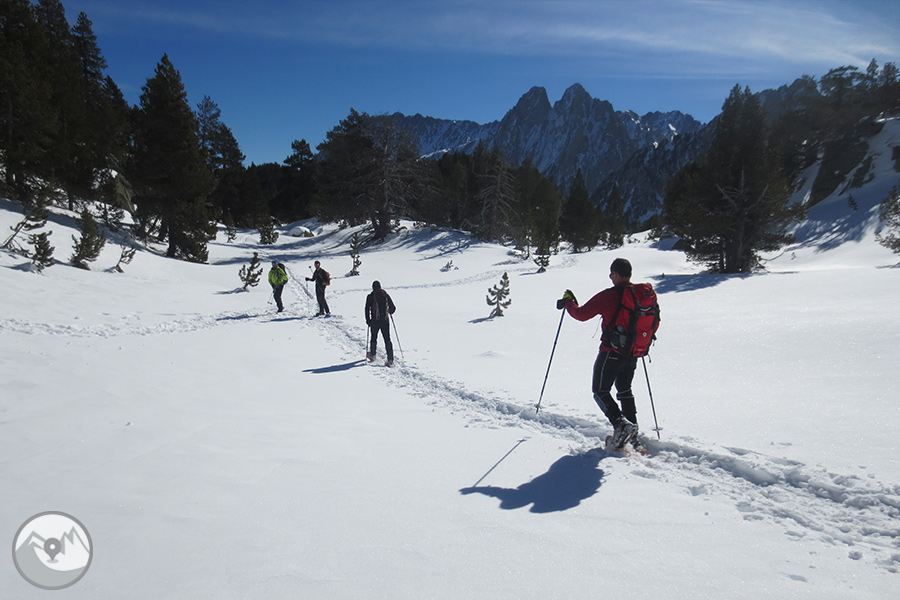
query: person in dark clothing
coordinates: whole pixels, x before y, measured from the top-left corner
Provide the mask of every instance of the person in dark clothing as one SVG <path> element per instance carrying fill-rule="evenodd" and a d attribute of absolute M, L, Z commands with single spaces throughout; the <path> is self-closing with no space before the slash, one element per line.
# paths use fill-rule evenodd
<path fill-rule="evenodd" d="M 638 431 L 635 398 L 631 388 L 638 358 L 617 353 L 608 342 L 602 341 L 593 367 L 592 386 L 593 398 L 614 427 L 611 443 L 612 447 L 618 449 L 630 441 L 636 450 L 643 451 L 643 445 L 638 436 Z M 614 285 L 596 294 L 584 305 L 580 306 L 571 290 L 567 290 L 557 305 L 565 308 L 570 316 L 580 321 L 586 321 L 600 314 L 603 332 L 613 319 L 621 299 L 620 287 L 630 285 L 632 266 L 626 259 L 618 258 L 611 264 L 609 277 Z M 615 400 L 610 392 L 614 384 L 617 391 Z"/>
<path fill-rule="evenodd" d="M 319 311 L 316 316 L 330 315 L 330 310 L 325 298 L 325 287 L 330 285 L 330 274 L 321 267 L 321 263 L 318 260 L 314 262 L 315 268 L 312 277 L 307 277 L 306 280 L 315 282 L 316 297 L 319 305 Z"/>
<path fill-rule="evenodd" d="M 371 338 L 369 350 L 367 354 L 368 361 L 374 361 L 377 348 L 377 338 L 379 331 L 384 340 L 387 357 L 386 366 L 393 366 L 393 347 L 390 335 L 390 316 L 395 312 L 396 308 L 389 294 L 381 288 L 380 282 L 376 280 L 372 285 L 373 291 L 366 297 L 365 310 L 366 325 L 371 329 Z"/>
<path fill-rule="evenodd" d="M 282 301 L 282 293 L 288 279 L 284 266 L 276 261 L 272 261 L 272 265 L 268 274 L 268 280 L 273 289 L 273 294 L 279 313 L 283 311 L 284 307 Z"/>

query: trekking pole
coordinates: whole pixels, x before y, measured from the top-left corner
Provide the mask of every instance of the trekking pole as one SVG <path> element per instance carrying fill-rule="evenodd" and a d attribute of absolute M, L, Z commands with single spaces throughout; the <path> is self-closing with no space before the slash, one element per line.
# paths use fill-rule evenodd
<path fill-rule="evenodd" d="M 401 354 L 401 358 L 404 358 L 403 353 L 402 346 L 399 339 L 399 335 L 398 335 L 396 326 L 392 315 L 390 315 L 391 322 L 394 328 L 395 336 Z"/>
<path fill-rule="evenodd" d="M 647 382 L 649 395 L 654 419 L 655 426 L 654 431 L 657 431 L 658 440 L 661 439 L 660 433 L 661 429 L 658 424 L 652 393 L 650 386 L 649 376 L 647 370 L 645 357 L 641 356 L 645 373 L 645 377 Z"/>
<path fill-rule="evenodd" d="M 542 399 L 549 374 L 550 369 L 560 333 L 562 324 L 566 313 L 565 309 L 563 309 L 556 335 L 553 345 L 550 358 L 540 394 L 539 401 L 535 407 L 536 409 L 536 414 L 538 414 L 541 406 Z"/>
<path fill-rule="evenodd" d="M 307 279 L 306 283 L 307 303 L 307 312 L 311 311 L 310 310 L 310 298 L 311 296 L 308 289 L 308 285 L 309 281 Z M 311 266 L 307 265 L 312 274 L 314 275 L 314 272 Z"/>

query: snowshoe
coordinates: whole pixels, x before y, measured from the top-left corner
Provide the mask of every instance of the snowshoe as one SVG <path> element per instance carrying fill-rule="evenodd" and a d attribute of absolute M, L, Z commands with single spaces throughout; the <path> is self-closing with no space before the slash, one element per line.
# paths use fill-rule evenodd
<path fill-rule="evenodd" d="M 611 447 L 616 450 L 620 450 L 630 441 L 632 437 L 636 435 L 638 431 L 638 427 L 629 421 L 624 417 L 619 417 L 614 426 L 614 431 L 610 443 Z"/>
<path fill-rule="evenodd" d="M 640 438 L 639 434 L 635 433 L 629 441 L 629 443 L 633 451 L 645 456 L 650 451 Z"/>

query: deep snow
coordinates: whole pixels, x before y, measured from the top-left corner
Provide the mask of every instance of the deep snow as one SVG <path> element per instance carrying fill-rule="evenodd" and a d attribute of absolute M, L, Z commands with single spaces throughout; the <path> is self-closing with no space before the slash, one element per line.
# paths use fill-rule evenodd
<path fill-rule="evenodd" d="M 796 244 L 766 263 L 768 273 L 749 276 L 706 275 L 666 244 L 635 238 L 620 250 L 555 255 L 547 273 L 501 246 L 480 243 L 459 232 L 412 226 L 363 252 L 360 277 L 350 277 L 347 241 L 353 232 L 306 221 L 314 238 L 280 237 L 275 246 L 259 246 L 255 231 L 210 244 L 210 265 L 187 264 L 142 250 L 122 275 L 111 271 L 120 250 L 112 241 L 89 273 L 59 263 L 39 275 L 22 268 L 23 259 L 0 252 L 0 478 L 4 488 L 0 527 L 9 541 L 28 517 L 51 509 L 72 514 L 89 529 L 95 549 L 86 577 L 61 593 L 68 598 L 667 598 L 889 598 L 900 588 L 900 411 L 896 378 L 900 324 L 891 311 L 900 285 L 897 258 L 874 241 L 879 201 L 897 178 L 885 155 L 875 185 L 853 192 L 860 210 L 852 211 L 840 191 L 814 209 Z M 589 396 L 590 372 L 598 343 L 597 324 L 564 318 L 539 416 L 534 412 L 560 318 L 554 301 L 568 287 L 583 301 L 607 285 L 608 264 L 618 255 L 633 261 L 636 281 L 651 281 L 660 294 L 663 322 L 647 369 L 662 432 L 656 440 L 643 367 L 635 379 L 640 421 L 652 451 L 648 458 L 628 459 L 603 452 L 603 439 L 612 431 Z M 397 303 L 394 369 L 364 364 L 363 301 L 377 278 Z M 288 264 L 287 311 L 276 314 L 266 284 L 242 293 L 237 273 L 255 251 Z M 317 258 L 334 278 L 327 294 L 334 318 L 318 318 L 306 275 Z M 38 598 L 48 594 L 19 577 L 9 553 L 0 563 L 2 598 Z M 512 304 L 502 318 L 487 319 L 486 291 L 506 272 L 510 275 Z M 60 212 L 51 226 L 58 261 L 70 256 L 72 220 Z M 0 229 L 16 222 L 17 206 L 0 199 Z"/>

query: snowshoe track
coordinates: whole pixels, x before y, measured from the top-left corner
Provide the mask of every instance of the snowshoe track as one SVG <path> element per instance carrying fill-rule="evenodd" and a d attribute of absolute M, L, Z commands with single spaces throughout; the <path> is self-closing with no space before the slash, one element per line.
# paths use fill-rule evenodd
<path fill-rule="evenodd" d="M 763 520 L 779 523 L 790 537 L 818 539 L 827 545 L 846 545 L 850 559 L 859 560 L 865 558 L 892 572 L 900 572 L 900 486 L 891 486 L 857 476 L 833 473 L 824 468 L 738 448 L 705 447 L 691 439 L 660 441 L 648 438 L 649 457 L 623 458 L 628 468 L 640 471 L 638 475 L 681 486 L 694 497 L 710 494 L 729 498 L 748 521 Z M 387 385 L 401 387 L 432 405 L 464 414 L 475 424 L 524 428 L 569 442 L 580 451 L 602 452 L 604 459 L 612 456 L 602 450 L 603 442 L 612 429 L 600 421 L 559 414 L 544 410 L 536 414 L 534 405 L 468 389 L 464 385 L 421 370 L 411 361 L 397 360 L 393 369 L 375 370 L 376 375 L 384 378 Z M 345 322 L 325 321 L 325 336 L 336 346 L 343 347 L 349 356 L 357 356 L 365 342 L 363 331 L 357 332 Z"/>
<path fill-rule="evenodd" d="M 750 450 L 705 446 L 695 440 L 674 438 L 661 441 L 648 438 L 649 458 L 623 458 L 608 468 L 624 464 L 638 475 L 681 486 L 693 496 L 712 495 L 729 498 L 748 521 L 762 520 L 779 523 L 790 537 L 818 539 L 826 544 L 847 546 L 850 559 L 871 561 L 889 571 L 900 572 L 900 486 L 884 485 L 875 480 L 829 472 L 826 468 L 778 458 Z M 494 393 L 469 390 L 465 385 L 419 369 L 412 358 L 408 363 L 398 356 L 393 369 L 373 369 L 373 375 L 384 378 L 386 385 L 400 387 L 431 405 L 464 415 L 475 425 L 520 427 L 573 444 L 573 452 L 601 452 L 604 460 L 612 456 L 602 451 L 603 441 L 612 431 L 600 418 L 590 419 L 542 410 L 537 415 L 533 404 L 500 397 Z M 315 327 L 330 343 L 351 358 L 359 358 L 365 343 L 365 330 L 342 319 L 316 319 L 309 316 L 304 303 L 297 302 L 278 315 L 272 305 L 249 311 L 228 311 L 213 315 L 198 315 L 143 326 L 134 315 L 117 315 L 118 321 L 99 326 L 61 325 L 9 319 L 0 320 L 0 330 L 24 334 L 106 338 L 124 335 L 151 335 L 189 332 L 240 323 L 291 320 L 305 327 Z M 298 298 L 306 296 L 315 303 L 314 294 L 289 270 L 288 290 Z M 476 278 L 493 279 L 493 273 Z M 341 290 L 348 294 L 359 290 Z"/>

